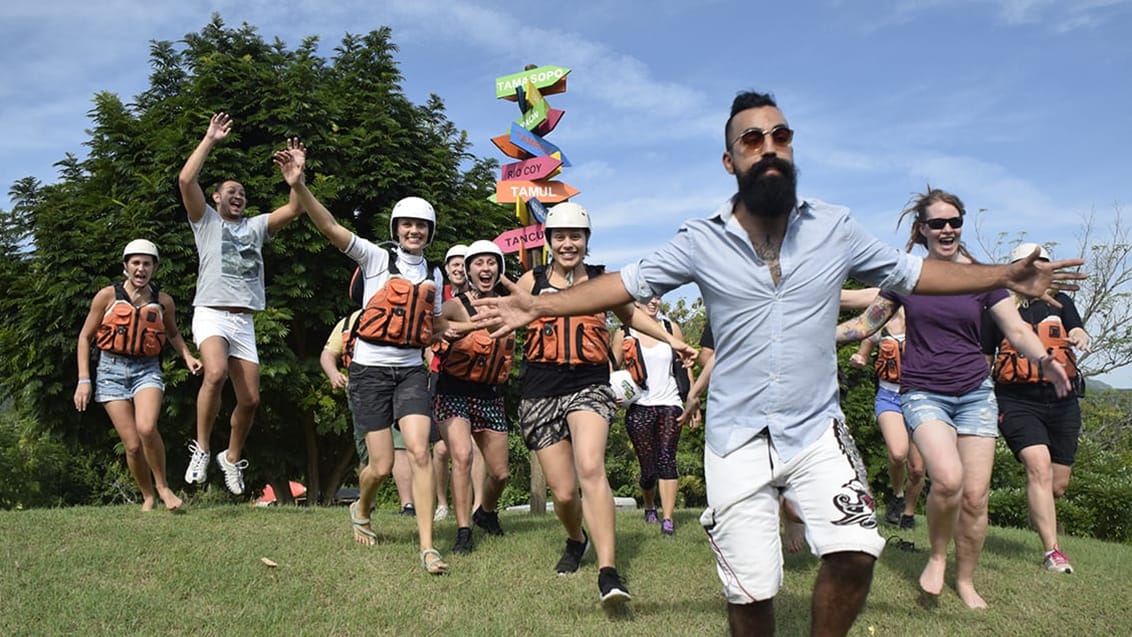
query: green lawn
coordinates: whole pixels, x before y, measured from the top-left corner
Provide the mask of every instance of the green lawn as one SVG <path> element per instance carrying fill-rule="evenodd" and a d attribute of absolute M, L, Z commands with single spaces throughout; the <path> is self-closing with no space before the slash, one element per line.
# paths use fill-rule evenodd
<path fill-rule="evenodd" d="M 438 544 L 452 567 L 447 577 L 427 576 L 417 564 L 414 523 L 387 510 L 373 515 L 380 543 L 371 549 L 353 543 L 345 507 L 254 509 L 239 505 L 201 504 L 178 516 L 159 511 L 145 514 L 130 506 L 0 512 L 0 601 L 0 635 L 223 635 L 726 635 L 725 607 L 704 532 L 696 525 L 697 511 L 678 511 L 676 538 L 663 539 L 655 526 L 646 526 L 638 512 L 620 514 L 618 521 L 618 565 L 636 599 L 621 612 L 607 613 L 597 603 L 596 568 L 590 556 L 577 575 L 560 577 L 552 571 L 565 539 L 554 517 L 504 512 L 500 518 L 509 534 L 499 539 L 476 534 L 477 550 L 469 556 L 447 555 L 456 529 L 451 519 L 438 525 Z M 923 606 L 915 582 L 927 554 L 889 548 L 880 559 L 867 607 L 852 631 L 860 635 L 1132 635 L 1132 547 L 1067 537 L 1063 546 L 1078 571 L 1070 576 L 1042 571 L 1036 536 L 1026 531 L 992 528 L 976 581 L 992 608 L 979 612 L 967 610 L 949 587 L 931 607 Z M 809 592 L 818 562 L 810 556 L 791 556 L 777 604 L 779 635 L 805 635 L 808 624 Z M 900 535 L 921 548 L 927 540 L 922 527 Z"/>

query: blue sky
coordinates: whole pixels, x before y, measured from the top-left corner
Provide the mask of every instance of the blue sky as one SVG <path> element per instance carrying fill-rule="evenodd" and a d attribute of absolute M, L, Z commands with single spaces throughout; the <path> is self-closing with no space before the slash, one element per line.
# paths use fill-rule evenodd
<path fill-rule="evenodd" d="M 684 218 L 706 215 L 734 191 L 734 180 L 721 167 L 722 126 L 735 92 L 751 88 L 774 93 L 796 133 L 795 150 L 802 194 L 845 205 L 879 238 L 902 246 L 908 229 L 896 229 L 896 217 L 911 193 L 930 183 L 957 193 L 978 216 L 979 234 L 989 243 L 1024 232 L 1029 240 L 1056 243 L 1068 255 L 1086 213 L 1104 221 L 1132 201 L 1132 0 L 922 0 L 858 2 L 843 0 L 785 3 L 698 1 L 524 3 L 399 0 L 302 3 L 256 0 L 197 2 L 20 0 L 0 6 L 0 63 L 5 80 L 0 86 L 0 183 L 7 187 L 24 175 L 54 181 L 53 164 L 70 151 L 82 157 L 92 95 L 103 89 L 129 99 L 147 87 L 149 40 L 177 40 L 200 29 L 217 10 L 231 27 L 247 21 L 268 39 L 278 36 L 292 48 L 306 35 L 319 35 L 326 57 L 346 32 L 363 33 L 383 25 L 392 27 L 407 96 L 420 104 L 430 92 L 445 99 L 450 119 L 469 133 L 478 154 L 504 159 L 488 140 L 506 131 L 518 109 L 494 98 L 493 78 L 520 71 L 526 62 L 570 67 L 567 93 L 547 98 L 567 114 L 549 138 L 574 162 L 559 178 L 582 190 L 575 200 L 590 209 L 595 225 L 591 259 L 615 268 L 642 256 L 669 238 Z M 1112 376 L 1122 386 L 1132 386 L 1132 371 Z M 972 223 L 963 238 L 974 244 Z"/>

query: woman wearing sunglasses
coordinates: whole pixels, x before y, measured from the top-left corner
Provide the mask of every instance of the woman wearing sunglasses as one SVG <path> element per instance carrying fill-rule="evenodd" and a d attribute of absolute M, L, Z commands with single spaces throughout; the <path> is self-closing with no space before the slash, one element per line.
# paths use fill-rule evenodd
<path fill-rule="evenodd" d="M 986 535 L 988 494 L 994 456 L 998 411 L 988 367 L 980 342 L 981 318 L 986 310 L 1007 340 L 1024 356 L 1037 362 L 1060 396 L 1068 391 L 1070 383 L 1062 366 L 1047 354 L 1039 339 L 1022 319 L 1006 290 L 950 296 L 905 295 L 883 290 L 864 313 L 838 327 L 839 338 L 853 330 L 872 335 L 902 307 L 906 315 L 906 336 L 901 373 L 901 403 L 904 419 L 923 458 L 932 486 L 926 502 L 931 555 L 918 581 L 923 592 L 939 596 L 943 588 L 949 542 L 954 537 L 956 545 L 956 591 L 969 608 L 982 608 L 988 605 L 974 587 L 974 573 Z M 927 259 L 969 263 L 976 261 L 960 242 L 965 210 L 959 197 L 938 189 L 932 189 L 915 197 L 899 218 L 912 218 L 908 252 L 917 244 L 927 249 Z"/>

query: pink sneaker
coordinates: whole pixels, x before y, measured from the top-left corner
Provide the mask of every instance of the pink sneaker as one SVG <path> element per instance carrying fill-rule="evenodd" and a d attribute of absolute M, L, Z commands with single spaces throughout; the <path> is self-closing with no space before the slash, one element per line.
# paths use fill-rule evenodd
<path fill-rule="evenodd" d="M 1061 552 L 1058 547 L 1046 554 L 1043 561 L 1043 565 L 1047 571 L 1059 572 L 1067 574 L 1071 574 L 1073 569 L 1066 555 Z"/>

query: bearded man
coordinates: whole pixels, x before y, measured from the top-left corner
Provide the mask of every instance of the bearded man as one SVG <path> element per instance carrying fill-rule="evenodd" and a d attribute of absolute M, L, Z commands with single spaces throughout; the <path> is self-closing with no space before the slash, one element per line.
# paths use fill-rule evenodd
<path fill-rule="evenodd" d="M 715 337 L 716 355 L 705 428 L 705 481 L 708 503 L 700 521 L 710 537 L 727 601 L 730 629 L 736 635 L 774 634 L 773 599 L 782 583 L 782 550 L 778 531 L 780 496 L 790 503 L 806 526 L 806 541 L 821 561 L 810 604 L 813 635 L 846 635 L 868 594 L 875 561 L 883 546 L 863 465 L 838 405 L 836 327 L 841 288 L 848 276 L 884 288 L 926 294 L 947 294 L 1005 287 L 1043 292 L 1047 283 L 1066 290 L 1075 286 L 1052 280 L 1084 277 L 1056 271 L 1079 262 L 1035 263 L 1036 251 L 1022 267 L 963 265 L 937 260 L 929 262 L 881 243 L 850 217 L 848 209 L 797 197 L 792 130 L 771 95 L 746 91 L 735 98 L 725 129 L 724 169 L 737 177 L 738 192 L 707 218 L 688 220 L 665 246 L 639 262 L 556 294 L 534 297 L 513 286 L 509 297 L 478 300 L 477 323 L 499 325 L 494 337 L 541 316 L 586 314 L 637 298 L 641 303 L 690 282 L 698 284 Z"/>

